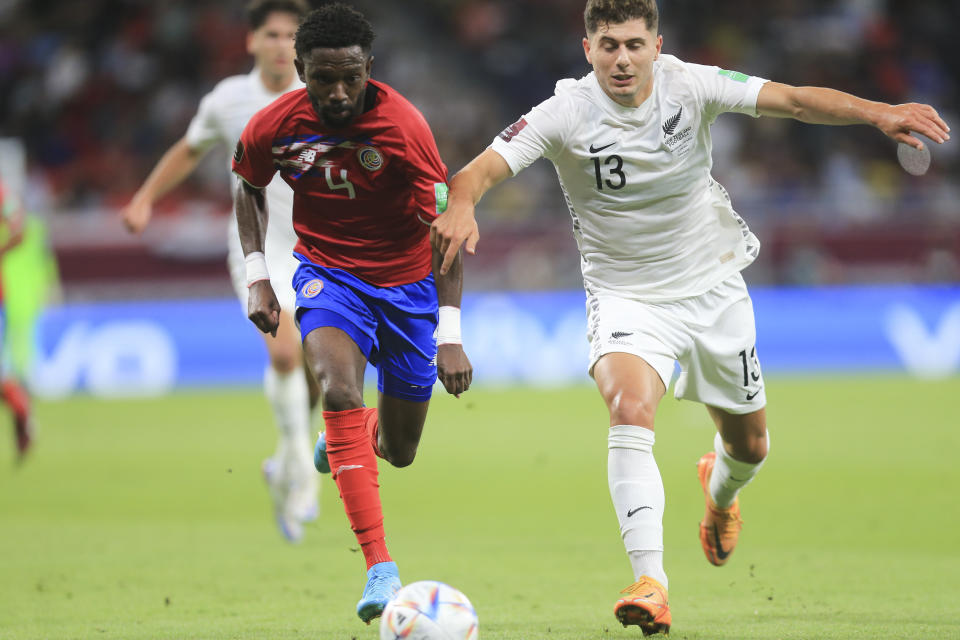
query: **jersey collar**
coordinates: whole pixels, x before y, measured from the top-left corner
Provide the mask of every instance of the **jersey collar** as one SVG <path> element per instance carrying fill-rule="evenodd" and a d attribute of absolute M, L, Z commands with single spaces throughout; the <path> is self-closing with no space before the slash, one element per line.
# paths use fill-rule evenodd
<path fill-rule="evenodd" d="M 654 62 L 654 79 L 652 92 L 642 104 L 636 107 L 627 107 L 620 104 L 608 96 L 599 83 L 594 71 L 587 75 L 588 85 L 598 104 L 606 111 L 618 119 L 632 122 L 642 125 L 649 121 L 658 92 L 658 64 Z"/>

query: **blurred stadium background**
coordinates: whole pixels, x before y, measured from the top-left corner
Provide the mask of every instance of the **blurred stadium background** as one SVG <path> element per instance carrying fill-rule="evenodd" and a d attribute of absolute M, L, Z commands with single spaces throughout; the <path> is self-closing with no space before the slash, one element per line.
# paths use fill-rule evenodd
<path fill-rule="evenodd" d="M 20 473 L 0 475 L 0 638 L 373 637 L 352 615 L 361 568 L 335 490 L 325 482 L 322 517 L 296 551 L 283 546 L 268 519 L 268 498 L 255 472 L 273 437 L 266 402 L 259 390 L 266 353 L 233 297 L 225 265 L 229 190 L 226 148 L 212 152 L 188 182 L 162 200 L 144 237 L 127 235 L 118 214 L 164 150 L 182 136 L 201 98 L 221 77 L 249 71 L 242 0 L 0 0 L 0 173 L 33 215 L 34 256 L 5 271 L 9 324 L 6 355 L 38 394 L 39 445 Z M 723 572 L 706 569 L 694 535 L 703 503 L 691 469 L 713 429 L 700 408 L 688 403 L 662 403 L 657 455 L 671 502 L 666 518 L 677 635 L 691 640 L 795 638 L 958 637 L 957 608 L 956 400 L 960 392 L 960 145 L 935 146 L 930 173 L 913 178 L 897 166 L 894 144 L 867 127 L 830 128 L 726 115 L 714 126 L 714 173 L 763 244 L 759 260 L 745 272 L 757 309 L 759 355 L 769 376 L 776 459 L 748 495 L 748 542 Z M 541 161 L 488 196 L 480 208 L 480 254 L 467 260 L 464 337 L 480 388 L 458 401 L 437 393 L 415 472 L 381 471 L 392 549 L 403 558 L 405 577 L 448 579 L 480 607 L 484 638 L 611 638 L 628 634 L 612 628 L 608 607 L 626 570 L 605 488 L 602 402 L 587 380 L 584 299 L 569 217 L 551 166 Z M 767 1 L 666 0 L 661 5 L 665 52 L 795 84 L 822 84 L 887 102 L 928 101 L 956 128 L 960 122 L 960 4 L 953 0 Z M 520 114 L 552 93 L 555 80 L 588 71 L 580 49 L 582 0 L 354 0 L 376 27 L 374 76 L 395 86 L 425 112 L 452 175 Z M 542 524 L 571 513 L 578 514 L 545 538 Z M 39 300 L 54 302 L 33 323 Z"/>
<path fill-rule="evenodd" d="M 85 388 L 100 392 L 159 392 L 176 385 L 257 383 L 263 354 L 235 308 L 225 269 L 225 221 L 230 209 L 225 148 L 212 153 L 188 182 L 160 202 L 154 222 L 141 239 L 124 232 L 117 214 L 165 149 L 183 134 L 200 98 L 222 77 L 249 71 L 242 2 L 102 0 L 84 2 L 8 0 L 0 4 L 0 135 L 4 136 L 4 175 L 34 214 L 45 220 L 62 279 L 62 308 L 44 316 L 38 328 L 35 385 L 40 393 L 61 394 Z M 744 273 L 758 300 L 761 353 L 769 367 L 918 369 L 928 375 L 956 371 L 960 354 L 956 281 L 960 280 L 960 146 L 952 143 L 933 149 L 933 166 L 925 177 L 912 177 L 897 167 L 894 144 L 867 127 L 828 128 L 726 115 L 714 127 L 715 174 L 764 245 L 759 260 Z M 921 101 L 935 105 L 948 122 L 959 123 L 960 47 L 950 28 L 960 19 L 958 4 L 946 1 L 851 0 L 827 2 L 712 2 L 677 0 L 661 7 L 665 52 L 790 83 L 826 85 L 887 102 Z M 452 175 L 506 125 L 551 93 L 555 80 L 588 71 L 580 50 L 582 0 L 412 0 L 396 3 L 356 1 L 377 27 L 375 76 L 397 87 L 426 113 Z M 466 290 L 477 295 L 467 306 L 467 340 L 475 344 L 478 380 L 583 381 L 579 266 L 568 217 L 552 168 L 543 160 L 487 197 L 481 208 L 480 255 L 467 261 Z M 537 295 L 535 306 L 523 292 L 567 292 Z M 531 347 L 539 366 L 520 353 Z M 898 286 L 878 293 L 877 284 Z"/>

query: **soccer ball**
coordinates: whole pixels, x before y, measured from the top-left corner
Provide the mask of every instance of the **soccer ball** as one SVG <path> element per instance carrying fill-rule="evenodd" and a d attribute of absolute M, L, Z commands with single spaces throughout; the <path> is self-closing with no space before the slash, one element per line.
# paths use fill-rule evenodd
<path fill-rule="evenodd" d="M 435 581 L 420 581 L 404 586 L 387 605 L 382 614 L 380 629 L 380 640 L 478 640 L 478 619 L 472 604 L 464 594 L 449 585 Z"/>

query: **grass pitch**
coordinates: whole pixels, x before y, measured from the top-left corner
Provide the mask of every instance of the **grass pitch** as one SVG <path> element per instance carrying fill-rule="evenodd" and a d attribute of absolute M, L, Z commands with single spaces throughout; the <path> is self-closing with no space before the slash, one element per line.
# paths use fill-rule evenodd
<path fill-rule="evenodd" d="M 109 402 L 87 398 L 37 406 L 40 440 L 31 460 L 14 470 L 9 437 L 0 442 L 0 638 L 237 638 L 377 639 L 377 626 L 363 626 L 354 613 L 365 569 L 330 478 L 324 478 L 321 516 L 298 546 L 287 545 L 274 528 L 258 464 L 273 448 L 269 410 L 258 389 Z M 713 430 L 701 406 L 665 399 L 658 416 L 656 451 L 666 490 L 665 532 L 674 639 L 960 638 L 960 478 L 959 381 L 923 382 L 902 378 L 769 378 L 771 457 L 757 480 L 743 494 L 744 533 L 728 566 L 710 567 L 700 550 L 696 527 L 704 509 L 694 463 L 711 446 Z M 640 630 L 620 628 L 611 612 L 618 591 L 632 581 L 606 485 L 605 411 L 594 388 L 470 392 L 460 400 L 436 395 L 418 459 L 408 470 L 380 469 L 389 545 L 405 581 L 439 578 L 465 591 L 479 609 L 482 639 L 637 639 Z"/>

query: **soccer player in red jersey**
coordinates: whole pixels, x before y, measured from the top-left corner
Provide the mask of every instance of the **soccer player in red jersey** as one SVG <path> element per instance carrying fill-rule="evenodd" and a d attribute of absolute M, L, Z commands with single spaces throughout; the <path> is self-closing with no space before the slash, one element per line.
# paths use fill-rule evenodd
<path fill-rule="evenodd" d="M 0 383 L 0 397 L 11 409 L 14 419 L 14 434 L 18 459 L 22 461 L 33 441 L 33 432 L 30 414 L 30 399 L 26 390 L 14 377 L 4 377 Z M 6 191 L 0 182 L 0 229 L 2 233 L 0 241 L 0 259 L 8 251 L 18 245 L 22 239 L 23 225 L 23 213 L 18 200 Z M 2 350 L 5 322 L 2 281 L 0 277 L 0 354 Z"/>
<path fill-rule="evenodd" d="M 241 242 L 246 259 L 250 318 L 264 333 L 276 331 L 279 308 L 262 255 L 268 213 L 263 190 L 278 171 L 294 191 L 293 224 L 299 239 L 294 252 L 301 263 L 292 281 L 297 293 L 296 312 L 308 365 L 320 385 L 326 430 L 318 441 L 314 460 L 319 471 L 331 471 L 366 561 L 368 580 L 356 612 L 366 623 L 377 617 L 400 586 L 397 568 L 387 552 L 377 478 L 377 455 L 397 467 L 411 465 L 418 447 L 434 382 L 438 376 L 448 392 L 458 396 L 469 387 L 473 371 L 461 345 L 459 323 L 462 271 L 459 258 L 445 276 L 439 276 L 440 254 L 431 250 L 428 227 L 446 207 L 447 174 L 428 125 L 418 110 L 392 88 L 370 79 L 374 32 L 362 14 L 338 2 L 309 13 L 296 34 L 296 68 L 306 88 L 288 93 L 257 113 L 246 127 L 234 155 L 233 171 L 241 178 L 236 189 L 236 208 Z M 363 377 L 368 360 L 378 368 L 378 408 L 363 407 Z"/>

